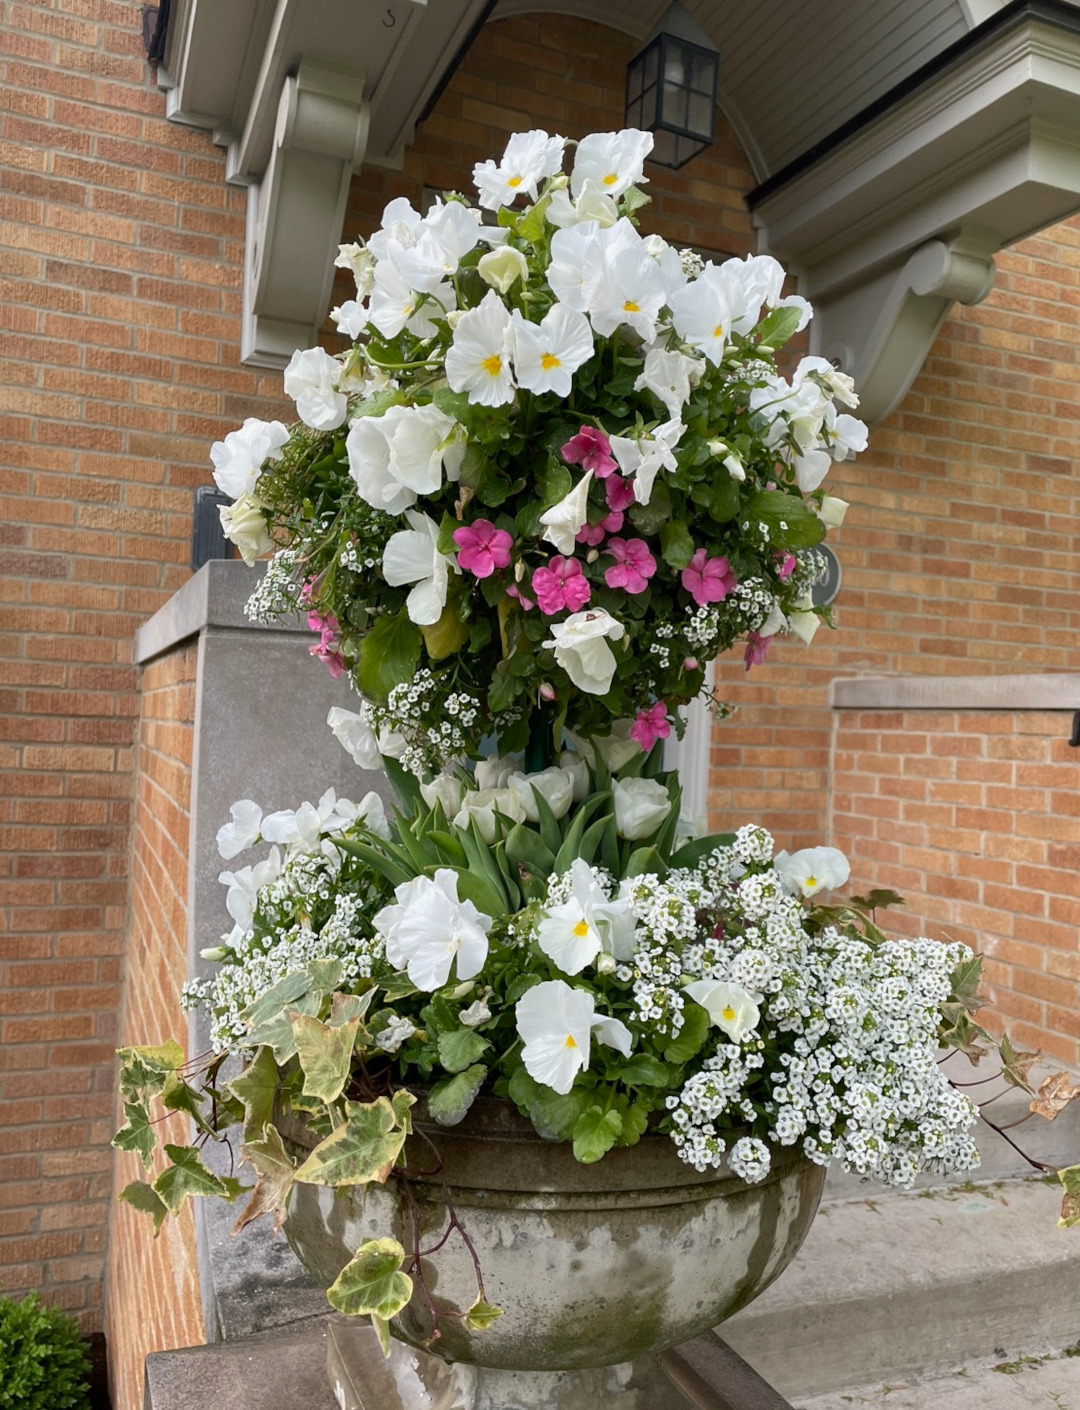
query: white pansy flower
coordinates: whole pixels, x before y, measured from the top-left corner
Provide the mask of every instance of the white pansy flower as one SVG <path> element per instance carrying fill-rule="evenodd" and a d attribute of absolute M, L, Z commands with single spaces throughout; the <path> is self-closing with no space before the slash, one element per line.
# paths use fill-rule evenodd
<path fill-rule="evenodd" d="M 384 840 L 390 840 L 390 830 L 382 797 L 374 791 L 369 791 L 361 800 L 357 808 L 354 822 L 362 825 L 370 831 Z"/>
<path fill-rule="evenodd" d="M 216 442 L 211 446 L 210 456 L 214 469 L 214 479 L 219 489 L 234 500 L 252 493 L 266 461 L 277 462 L 281 457 L 282 449 L 289 439 L 289 431 L 280 421 L 267 422 L 252 417 L 245 420 L 242 427 L 227 434 L 223 441 Z"/>
<path fill-rule="evenodd" d="M 362 498 L 374 508 L 396 515 L 414 504 L 418 495 L 432 495 L 442 487 L 444 469 L 449 480 L 457 480 L 466 445 L 464 429 L 453 419 L 431 404 L 423 406 L 391 406 L 379 417 L 358 417 L 351 425 L 346 443 L 350 474 Z"/>
<path fill-rule="evenodd" d="M 588 1068 L 592 1034 L 595 1028 L 599 1040 L 629 1055 L 633 1036 L 619 1020 L 596 1017 L 593 994 L 574 988 L 560 979 L 540 983 L 525 993 L 515 1007 L 516 1026 L 524 1044 L 522 1055 L 523 1064 L 532 1078 L 563 1096 L 570 1091 L 577 1073 Z"/>
<path fill-rule="evenodd" d="M 440 283 L 426 296 L 412 287 L 397 266 L 394 256 L 401 251 L 395 247 L 392 257 L 380 261 L 375 271 L 375 287 L 371 296 L 369 321 L 386 338 L 394 338 L 405 328 L 420 339 L 432 336 L 437 332 L 435 318 L 444 316 L 456 307 L 456 296 L 450 283 Z"/>
<path fill-rule="evenodd" d="M 519 760 L 512 755 L 503 756 L 493 755 L 476 762 L 474 774 L 476 785 L 479 790 L 504 788 L 511 773 L 519 771 Z"/>
<path fill-rule="evenodd" d="M 678 467 L 674 451 L 685 430 L 683 423 L 675 418 L 656 427 L 652 433 L 638 438 L 610 436 L 611 451 L 625 476 L 634 475 L 634 490 L 636 502 L 645 506 L 649 503 L 656 476 L 662 468 L 672 472 Z"/>
<path fill-rule="evenodd" d="M 477 999 L 466 1008 L 461 1010 L 458 1016 L 462 1025 L 471 1028 L 477 1027 L 491 1019 L 491 1011 L 484 999 Z"/>
<path fill-rule="evenodd" d="M 856 454 L 865 450 L 868 442 L 868 427 L 861 420 L 845 413 L 837 414 L 831 402 L 826 409 L 822 434 L 835 461 L 853 459 Z"/>
<path fill-rule="evenodd" d="M 506 785 L 516 794 L 528 821 L 539 822 L 539 811 L 533 794 L 538 793 L 543 796 L 556 820 L 560 820 L 569 810 L 574 795 L 574 777 L 568 770 L 553 766 L 539 772 L 527 774 L 516 772 L 509 775 Z"/>
<path fill-rule="evenodd" d="M 623 218 L 612 230 L 599 230 L 587 250 L 583 286 L 586 294 L 588 315 L 596 333 L 609 337 L 619 326 L 628 325 L 646 343 L 655 338 L 658 315 L 670 296 L 667 282 L 661 269 L 645 248 L 640 236 L 629 220 Z"/>
<path fill-rule="evenodd" d="M 474 165 L 473 176 L 482 208 L 494 210 L 509 205 L 521 194 L 527 194 L 533 201 L 537 198 L 539 182 L 560 171 L 566 138 L 556 135 L 551 137 L 541 129 L 512 134 L 499 164 L 490 159 Z"/>
<path fill-rule="evenodd" d="M 577 146 L 570 181 L 571 192 L 577 198 L 584 190 L 586 182 L 591 181 L 597 189 L 612 197 L 619 197 L 631 186 L 647 181 L 643 174 L 644 161 L 653 148 L 653 133 L 634 129 L 625 129 L 614 133 L 593 133 L 582 139 Z"/>
<path fill-rule="evenodd" d="M 367 243 L 370 250 L 377 260 L 385 259 L 392 241 L 400 245 L 409 246 L 415 243 L 423 229 L 422 215 L 413 208 L 407 197 L 399 197 L 390 201 L 385 208 L 382 216 L 380 230 L 372 234 Z"/>
<path fill-rule="evenodd" d="M 375 1042 L 381 1049 L 391 1054 L 396 1053 L 401 1046 L 418 1031 L 415 1026 L 409 1019 L 394 1014 L 389 1020 L 387 1027 L 375 1035 Z"/>
<path fill-rule="evenodd" d="M 700 380 L 702 365 L 699 360 L 678 352 L 654 347 L 647 353 L 644 368 L 634 384 L 635 391 L 648 390 L 667 408 L 670 421 L 680 422 L 682 410 L 689 398 L 691 389 Z"/>
<path fill-rule="evenodd" d="M 465 786 L 461 779 L 455 773 L 439 773 L 430 783 L 420 783 L 420 793 L 429 808 L 434 809 L 437 803 L 441 804 L 444 815 L 450 819 L 461 809 Z"/>
<path fill-rule="evenodd" d="M 392 534 L 384 549 L 382 564 L 383 577 L 390 586 L 417 584 L 405 599 L 409 618 L 418 625 L 433 625 L 438 622 L 447 601 L 449 572 L 452 567 L 456 570 L 456 558 L 440 553 L 438 547 L 439 527 L 429 516 L 409 509 L 404 516 L 412 528 Z"/>
<path fill-rule="evenodd" d="M 797 371 L 798 376 L 809 376 L 819 383 L 828 396 L 843 405 L 853 410 L 859 406 L 859 397 L 855 392 L 853 378 L 837 370 L 829 360 L 818 356 L 805 356 L 800 361 Z"/>
<path fill-rule="evenodd" d="M 358 806 L 347 799 L 339 799 L 332 787 L 322 795 L 317 806 L 305 801 L 296 810 L 281 810 L 266 816 L 262 823 L 262 834 L 265 840 L 305 851 L 317 850 L 324 835 L 334 835 L 350 827 L 360 814 L 373 810 L 376 817 L 382 812 L 381 798 L 376 805 L 371 802 L 379 796 L 370 792 Z"/>
<path fill-rule="evenodd" d="M 260 556 L 272 550 L 275 546 L 269 534 L 262 503 L 251 495 L 242 495 L 231 505 L 219 505 L 219 517 L 225 537 L 237 547 L 245 564 L 251 567 Z"/>
<path fill-rule="evenodd" d="M 518 386 L 537 394 L 552 392 L 564 399 L 570 396 L 573 374 L 593 356 L 594 348 L 592 332 L 586 316 L 558 302 L 547 313 L 539 325 L 526 320 L 516 310 L 513 316 L 514 330 L 514 368 Z"/>
<path fill-rule="evenodd" d="M 595 221 L 590 220 L 556 232 L 551 241 L 549 266 L 546 274 L 547 282 L 559 301 L 575 311 L 585 312 L 588 306 L 589 295 L 596 278 L 596 264 L 588 258 L 596 240 L 599 227 Z"/>
<path fill-rule="evenodd" d="M 509 787 L 490 787 L 485 789 L 465 791 L 460 808 L 452 820 L 456 827 L 468 829 L 473 819 L 485 843 L 492 846 L 500 833 L 496 811 L 514 822 L 525 822 L 525 813 L 519 798 Z"/>
<path fill-rule="evenodd" d="M 367 247 L 361 243 L 339 244 L 338 254 L 334 262 L 335 267 L 348 269 L 352 272 L 356 286 L 358 300 L 363 301 L 368 298 L 372 290 L 374 282 L 375 256 Z"/>
<path fill-rule="evenodd" d="M 605 192 L 594 179 L 586 179 L 576 201 L 565 188 L 553 192 L 546 213 L 547 220 L 553 225 L 561 229 L 589 220 L 594 221 L 602 228 L 612 227 L 619 220 L 619 214 L 615 199 Z"/>
<path fill-rule="evenodd" d="M 667 789 L 655 779 L 632 778 L 624 780 L 613 779 L 612 786 L 616 831 L 626 840 L 636 841 L 655 833 L 671 812 L 672 804 Z"/>
<path fill-rule="evenodd" d="M 489 406 L 503 405 L 514 399 L 514 384 L 511 366 L 513 346 L 513 325 L 509 312 L 494 290 L 489 290 L 480 305 L 462 315 L 453 331 L 453 341 L 445 356 L 445 369 L 448 383 L 454 391 L 466 393 L 471 403 Z"/>
<path fill-rule="evenodd" d="M 669 303 L 675 328 L 685 342 L 700 350 L 714 366 L 719 365 L 732 332 L 733 321 L 732 294 L 729 281 L 724 278 L 720 268 L 710 261 L 696 280 L 671 294 Z"/>
<path fill-rule="evenodd" d="M 385 938 L 387 959 L 397 969 L 406 971 L 412 983 L 423 992 L 432 992 L 446 984 L 455 965 L 458 980 L 471 979 L 481 972 L 488 953 L 488 933 L 493 923 L 492 918 L 479 911 L 469 900 L 458 900 L 456 872 L 440 867 L 433 878 L 421 877 L 397 887 L 395 894 L 398 903 L 384 908 L 373 917 L 374 928 Z"/>
<path fill-rule="evenodd" d="M 544 647 L 553 649 L 557 662 L 578 688 L 588 693 L 602 695 L 609 691 L 616 666 L 616 659 L 606 639 L 619 640 L 625 635 L 625 626 L 603 609 L 573 613 L 562 622 L 550 624 L 552 636 L 543 642 Z"/>
<path fill-rule="evenodd" d="M 816 512 L 824 524 L 830 528 L 838 528 L 844 521 L 849 506 L 848 502 L 841 498 L 829 495 L 824 495 Z"/>
<path fill-rule="evenodd" d="M 477 265 L 477 272 L 483 280 L 500 294 L 506 294 L 517 280 L 528 281 L 528 265 L 525 255 L 513 246 L 504 245 L 482 256 Z"/>
<path fill-rule="evenodd" d="M 811 898 L 823 892 L 845 885 L 850 875 L 850 866 L 845 855 L 835 847 L 819 846 L 801 850 L 789 855 L 786 851 L 779 852 L 774 859 L 774 869 L 788 892 L 801 894 L 804 898 Z"/>
<path fill-rule="evenodd" d="M 223 860 L 229 860 L 253 845 L 260 838 L 260 827 L 263 815 L 261 807 L 248 798 L 233 803 L 230 808 L 231 822 L 223 825 L 215 835 L 219 853 Z"/>
<path fill-rule="evenodd" d="M 631 906 L 622 899 L 610 900 L 597 882 L 589 865 L 582 858 L 575 858 L 571 865 L 572 891 L 566 901 L 546 909 L 542 914 L 537 931 L 537 942 L 541 950 L 565 973 L 575 975 L 604 952 L 618 961 L 626 961 L 633 957 L 636 935 L 636 920 Z"/>
<path fill-rule="evenodd" d="M 253 921 L 258 889 L 279 877 L 282 867 L 281 854 L 275 846 L 267 858 L 258 863 L 235 872 L 222 871 L 219 875 L 219 881 L 228 887 L 226 898 L 226 907 L 230 916 L 242 932 L 250 929 Z"/>
<path fill-rule="evenodd" d="M 439 199 L 423 219 L 422 232 L 413 246 L 394 249 L 392 256 L 396 268 L 413 288 L 424 293 L 433 293 L 456 273 L 462 259 L 473 249 L 480 239 L 479 214 L 459 201 L 443 202 Z"/>
<path fill-rule="evenodd" d="M 544 526 L 543 539 L 553 544 L 560 554 L 569 557 L 573 555 L 576 545 L 576 534 L 586 524 L 588 516 L 588 492 L 594 475 L 590 469 L 566 497 L 540 515 L 539 522 Z"/>
<path fill-rule="evenodd" d="M 708 1012 L 711 1022 L 722 1030 L 733 1042 L 738 1043 L 749 1033 L 754 1031 L 759 1021 L 762 995 L 746 990 L 737 984 L 705 979 L 686 984 L 683 991 Z"/>
<path fill-rule="evenodd" d="M 795 472 L 796 482 L 803 494 L 809 494 L 819 487 L 832 466 L 832 458 L 826 450 L 818 448 L 796 456 L 793 462 L 793 468 Z"/>
<path fill-rule="evenodd" d="M 304 423 L 316 430 L 325 431 L 335 429 L 344 422 L 347 412 L 348 398 L 336 388 L 342 373 L 342 364 L 321 348 L 312 348 L 294 353 L 283 375 L 284 392 L 295 401 L 297 414 Z"/>
<path fill-rule="evenodd" d="M 329 316 L 340 334 L 354 340 L 360 337 L 367 325 L 368 312 L 365 306 L 354 299 L 331 309 Z M 342 384 L 339 379 L 339 389 Z"/>

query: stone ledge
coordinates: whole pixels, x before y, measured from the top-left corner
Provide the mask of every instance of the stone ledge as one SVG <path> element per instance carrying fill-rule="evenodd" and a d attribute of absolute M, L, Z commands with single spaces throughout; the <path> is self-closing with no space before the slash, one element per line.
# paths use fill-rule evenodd
<path fill-rule="evenodd" d="M 1080 709 L 1080 674 L 1060 673 L 986 676 L 862 678 L 834 680 L 831 684 L 831 705 L 835 709 L 923 710 L 972 711 L 1072 711 Z"/>
<path fill-rule="evenodd" d="M 326 1375 L 326 1319 L 317 1319 L 293 1328 L 280 1328 L 239 1341 L 151 1354 L 146 1358 L 143 1410 L 276 1410 L 339 1410 Z"/>
<path fill-rule="evenodd" d="M 245 616 L 244 606 L 265 571 L 265 563 L 250 568 L 239 559 L 210 561 L 191 577 L 158 612 L 138 629 L 135 640 L 135 664 L 143 665 L 208 628 L 253 631 L 264 633 L 307 634 L 307 627 L 298 619 L 268 626 L 252 622 Z"/>

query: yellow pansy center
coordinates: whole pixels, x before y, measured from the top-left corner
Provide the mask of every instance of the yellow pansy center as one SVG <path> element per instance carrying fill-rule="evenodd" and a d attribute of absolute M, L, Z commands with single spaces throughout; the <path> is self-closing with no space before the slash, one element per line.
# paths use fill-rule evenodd
<path fill-rule="evenodd" d="M 561 366 L 561 362 L 559 358 L 552 353 L 546 352 L 541 355 L 541 365 L 544 370 L 549 370 Z"/>
<path fill-rule="evenodd" d="M 733 1022 L 736 1016 L 734 1009 L 733 1009 L 730 1004 L 723 1009 L 722 1014 L 724 1021 L 729 1022 Z"/>
<path fill-rule="evenodd" d="M 640 311 L 639 306 L 637 303 L 631 300 L 627 300 L 624 304 L 624 311 L 631 312 L 636 312 Z"/>
<path fill-rule="evenodd" d="M 482 367 L 492 377 L 498 376 L 501 372 L 502 368 L 501 358 L 495 353 L 483 360 Z"/>
<path fill-rule="evenodd" d="M 507 182 L 508 186 L 515 189 L 522 184 L 523 178 L 521 175 L 516 175 L 509 178 Z"/>
<path fill-rule="evenodd" d="M 568 1034 L 565 1040 L 565 1047 L 569 1049 L 576 1049 L 578 1046 L 573 1036 Z"/>
<path fill-rule="evenodd" d="M 724 336 L 724 332 L 722 326 L 718 324 L 714 329 L 713 337 L 717 339 L 722 339 Z"/>
<path fill-rule="evenodd" d="M 618 180 L 618 174 L 615 172 L 610 172 L 602 178 L 602 184 L 609 186 L 616 184 Z"/>
<path fill-rule="evenodd" d="M 806 888 L 813 889 L 817 887 L 819 883 L 817 878 L 813 876 L 808 876 L 805 880 L 804 885 Z"/>
<path fill-rule="evenodd" d="M 589 928 L 588 923 L 583 919 L 573 927 L 573 934 L 579 938 L 583 938 L 588 934 Z"/>

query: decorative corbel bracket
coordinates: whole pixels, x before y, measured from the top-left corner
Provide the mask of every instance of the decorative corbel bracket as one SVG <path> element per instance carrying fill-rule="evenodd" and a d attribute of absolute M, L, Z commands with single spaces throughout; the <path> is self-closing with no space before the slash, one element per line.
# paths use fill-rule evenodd
<path fill-rule="evenodd" d="M 363 160 L 369 129 L 369 106 L 363 97 L 365 76 L 357 71 L 304 56 L 296 76 L 286 78 L 281 93 L 269 162 L 259 182 L 249 185 L 242 338 L 242 361 L 271 368 L 284 366 L 295 349 L 313 345 L 331 290 L 334 260 L 353 171 Z"/>
<path fill-rule="evenodd" d="M 964 228 L 953 237 L 928 241 L 912 253 L 900 266 L 873 275 L 834 298 L 816 303 L 814 324 L 815 350 L 853 377 L 860 394 L 860 416 L 872 424 L 884 419 L 902 402 L 924 362 L 954 301 L 967 305 L 979 304 L 993 287 L 995 272 L 993 256 L 1001 242 L 992 232 Z"/>

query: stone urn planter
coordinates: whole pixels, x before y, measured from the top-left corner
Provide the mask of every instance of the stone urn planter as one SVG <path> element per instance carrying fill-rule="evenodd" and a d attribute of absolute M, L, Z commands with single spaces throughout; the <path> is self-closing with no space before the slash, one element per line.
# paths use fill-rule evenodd
<path fill-rule="evenodd" d="M 569 1144 L 544 1141 L 508 1102 L 482 1097 L 456 1128 L 416 1123 L 438 1150 L 443 1174 L 410 1177 L 422 1249 L 437 1245 L 447 1223 L 443 1182 L 479 1256 L 487 1299 L 505 1311 L 489 1330 L 475 1333 L 448 1317 L 432 1350 L 444 1361 L 482 1368 L 469 1405 L 480 1407 L 591 1407 L 605 1386 L 643 1384 L 642 1359 L 701 1334 L 747 1304 L 774 1280 L 797 1253 L 815 1214 L 826 1172 L 794 1151 L 777 1149 L 768 1179 L 752 1187 L 725 1169 L 699 1174 L 679 1159 L 668 1135 L 646 1135 L 635 1147 L 613 1150 L 594 1166 L 579 1165 Z M 386 1184 L 341 1191 L 313 1185 L 295 1185 L 284 1232 L 315 1281 L 328 1287 L 364 1240 L 391 1234 L 407 1249 L 415 1247 L 412 1206 L 395 1178 Z M 423 1267 L 437 1305 L 468 1307 L 477 1293 L 471 1254 L 456 1233 Z M 392 1326 L 397 1337 L 416 1348 L 425 1345 L 431 1323 L 417 1295 Z M 434 1149 L 418 1134 L 405 1146 L 409 1170 L 432 1170 Z M 316 1141 L 301 1129 L 292 1134 L 298 1146 L 312 1148 Z M 642 1390 L 641 1409 L 661 1404 Z"/>

